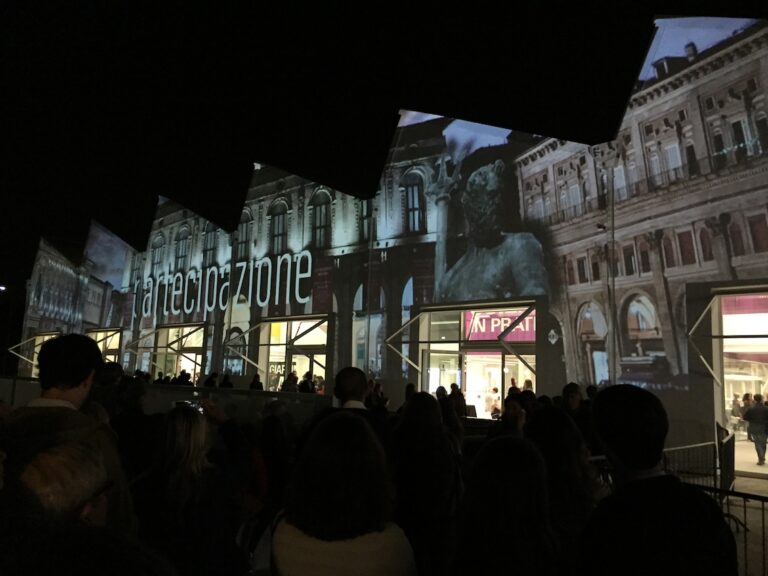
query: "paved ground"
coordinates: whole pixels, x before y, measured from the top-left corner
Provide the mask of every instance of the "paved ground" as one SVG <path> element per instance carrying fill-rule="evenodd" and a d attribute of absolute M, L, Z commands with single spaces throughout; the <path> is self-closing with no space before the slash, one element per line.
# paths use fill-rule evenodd
<path fill-rule="evenodd" d="M 768 464 L 763 466 L 757 465 L 757 456 L 755 451 L 754 444 L 746 439 L 746 435 L 737 432 L 735 463 L 736 475 L 742 477 L 747 476 L 754 477 L 761 480 L 768 486 Z M 758 481 L 755 486 L 762 486 Z M 753 492 L 763 494 L 768 487 L 762 492 Z"/>

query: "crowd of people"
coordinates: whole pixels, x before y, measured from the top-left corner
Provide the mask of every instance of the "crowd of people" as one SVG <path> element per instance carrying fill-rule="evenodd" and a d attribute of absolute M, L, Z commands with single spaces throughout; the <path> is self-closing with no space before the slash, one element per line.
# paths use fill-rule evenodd
<path fill-rule="evenodd" d="M 41 398 L 3 415 L 0 436 L 0 533 L 0 574 L 256 575 L 445 575 L 482 574 L 547 575 L 660 574 L 737 575 L 736 549 L 733 536 L 713 498 L 663 472 L 662 453 L 668 429 L 667 415 L 657 396 L 636 387 L 622 385 L 589 391 L 586 400 L 577 384 L 565 385 L 561 399 L 538 398 L 530 388 L 509 393 L 500 416 L 481 436 L 466 426 L 466 407 L 458 387 L 434 396 L 408 385 L 405 404 L 392 411 L 384 391 L 356 367 L 342 368 L 335 377 L 333 391 L 339 406 L 320 413 L 302 426 L 295 425 L 285 401 L 270 402 L 257 422 L 234 422 L 215 402 L 179 403 L 166 414 L 146 415 L 141 407 L 147 379 L 123 374 L 118 364 L 104 364 L 94 340 L 71 334 L 46 341 L 38 355 Z M 589 456 L 603 452 L 613 466 L 610 484 L 593 466 Z"/>

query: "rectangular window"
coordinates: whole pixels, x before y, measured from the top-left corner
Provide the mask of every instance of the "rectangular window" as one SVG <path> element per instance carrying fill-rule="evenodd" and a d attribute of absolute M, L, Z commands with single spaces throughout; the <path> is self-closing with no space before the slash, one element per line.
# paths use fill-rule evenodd
<path fill-rule="evenodd" d="M 285 214 L 276 214 L 272 216 L 272 252 L 275 254 L 281 254 L 285 252 L 286 248 L 287 233 L 285 225 Z"/>
<path fill-rule="evenodd" d="M 642 273 L 647 273 L 651 271 L 650 258 L 649 252 L 647 246 L 640 246 L 640 264 Z"/>
<path fill-rule="evenodd" d="M 574 215 L 579 215 L 582 202 L 581 189 L 578 184 L 570 185 L 569 192 L 569 198 L 571 206 L 575 208 L 573 211 Z"/>
<path fill-rule="evenodd" d="M 250 256 L 250 243 L 251 241 L 250 220 L 240 222 L 237 232 L 236 256 L 238 260 L 247 260 Z"/>
<path fill-rule="evenodd" d="M 575 285 L 575 278 L 573 266 L 571 260 L 566 260 L 565 264 L 566 268 L 566 272 L 568 285 Z"/>
<path fill-rule="evenodd" d="M 371 238 L 372 216 L 372 199 L 361 200 L 361 241 L 369 241 Z"/>
<path fill-rule="evenodd" d="M 619 200 L 625 200 L 627 197 L 627 189 L 625 177 L 624 166 L 615 166 L 613 171 L 615 198 Z"/>
<path fill-rule="evenodd" d="M 691 230 L 677 233 L 678 242 L 680 251 L 681 264 L 684 265 L 696 264 L 696 257 L 693 236 Z"/>
<path fill-rule="evenodd" d="M 422 230 L 422 217 L 421 194 L 420 186 L 415 185 L 408 185 L 406 190 L 408 210 L 408 232 L 418 232 Z"/>
<path fill-rule="evenodd" d="M 768 227 L 765 214 L 757 214 L 747 218 L 750 234 L 752 241 L 754 252 L 768 252 Z"/>
<path fill-rule="evenodd" d="M 623 247 L 623 254 L 625 273 L 628 276 L 634 275 L 636 270 L 636 258 L 634 249 L 634 245 L 628 245 Z"/>
<path fill-rule="evenodd" d="M 748 154 L 751 154 L 751 147 L 748 147 L 746 135 L 745 124 L 743 120 L 732 122 L 731 126 L 732 126 L 735 151 L 735 157 L 737 162 L 743 162 L 746 158 Z"/>
<path fill-rule="evenodd" d="M 317 204 L 313 206 L 314 220 L 313 224 L 314 232 L 314 246 L 317 248 L 324 248 L 328 246 L 328 244 L 330 233 L 330 221 L 328 211 L 328 204 Z"/>
<path fill-rule="evenodd" d="M 705 106 L 706 110 L 712 110 L 715 106 L 714 98 L 713 97 L 709 97 L 705 99 Z"/>
<path fill-rule="evenodd" d="M 682 164 L 679 147 L 676 143 L 666 146 L 665 150 L 670 182 L 678 179 L 682 176 L 681 171 Z"/>
<path fill-rule="evenodd" d="M 683 122 L 684 121 L 687 119 L 687 114 L 685 109 L 682 109 L 678 111 L 678 117 L 679 121 Z"/>
<path fill-rule="evenodd" d="M 587 261 L 585 257 L 581 257 L 577 259 L 577 265 L 578 279 L 579 283 L 586 283 L 589 281 L 587 267 Z"/>
<path fill-rule="evenodd" d="M 652 136 L 654 132 L 654 128 L 652 124 L 649 124 L 645 125 L 644 130 L 646 136 Z"/>
<path fill-rule="evenodd" d="M 660 185 L 662 181 L 661 172 L 661 167 L 659 158 L 657 154 L 653 153 L 649 158 L 651 175 L 653 183 L 656 185 Z"/>
<path fill-rule="evenodd" d="M 592 281 L 596 281 L 600 280 L 601 275 L 600 274 L 600 264 L 599 259 L 595 256 L 593 256 L 591 261 L 592 275 Z"/>
<path fill-rule="evenodd" d="M 189 236 L 177 240 L 176 249 L 176 261 L 175 263 L 177 271 L 182 271 L 186 269 L 187 265 L 186 265 L 189 246 Z"/>
<path fill-rule="evenodd" d="M 206 268 L 212 266 L 215 262 L 216 236 L 216 230 L 206 230 L 203 239 L 203 267 Z"/>

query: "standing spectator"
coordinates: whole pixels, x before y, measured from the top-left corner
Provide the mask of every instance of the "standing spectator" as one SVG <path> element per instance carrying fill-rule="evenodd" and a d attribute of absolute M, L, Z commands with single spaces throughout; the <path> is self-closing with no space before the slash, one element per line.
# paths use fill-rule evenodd
<path fill-rule="evenodd" d="M 450 386 L 451 391 L 448 397 L 451 401 L 454 410 L 458 418 L 462 419 L 466 418 L 467 412 L 466 400 L 458 385 L 453 382 Z"/>
<path fill-rule="evenodd" d="M 219 468 L 209 462 L 209 432 L 206 417 L 195 409 L 185 404 L 179 404 L 167 415 L 165 441 L 157 466 L 133 486 L 139 525 L 139 536 L 144 542 L 171 560 L 180 575 L 220 576 L 242 576 L 248 571 L 246 555 L 236 546 L 236 535 L 240 520 L 232 484 Z"/>
<path fill-rule="evenodd" d="M 80 441 L 92 444 L 95 450 L 101 453 L 108 479 L 113 485 L 107 495 L 107 525 L 111 528 L 130 533 L 135 532 L 135 519 L 128 485 L 118 453 L 115 433 L 106 425 L 98 422 L 79 411 L 89 396 L 96 371 L 103 365 L 102 355 L 95 341 L 84 335 L 70 334 L 46 341 L 41 348 L 38 357 L 41 397 L 30 402 L 27 406 L 13 411 L 7 418 L 4 434 L 8 456 L 7 467 L 17 473 L 38 454 L 65 441 Z"/>
<path fill-rule="evenodd" d="M 554 576 L 556 572 L 556 541 L 550 525 L 546 473 L 543 459 L 534 445 L 526 440 L 507 436 L 494 439 L 482 448 L 475 458 L 467 483 L 466 493 L 461 508 L 457 554 L 454 570 L 455 575 L 494 576 L 500 574 L 512 574 L 522 576 Z"/>
<path fill-rule="evenodd" d="M 315 393 L 315 386 L 313 381 L 312 372 L 306 372 L 301 380 L 298 385 L 298 392 L 303 393 Z"/>
<path fill-rule="evenodd" d="M 741 418 L 743 419 L 745 413 L 753 404 L 752 393 L 745 393 L 742 398 L 741 411 Z M 751 434 L 748 427 L 747 432 L 747 437 L 748 441 L 753 441 Z"/>
<path fill-rule="evenodd" d="M 599 392 L 593 403 L 593 415 L 597 432 L 605 447 L 606 454 L 614 469 L 615 492 L 601 501 L 590 519 L 583 535 L 581 548 L 582 574 L 592 576 L 605 576 L 619 574 L 626 576 L 678 576 L 683 573 L 701 576 L 736 576 L 738 569 L 734 537 L 719 507 L 711 497 L 696 487 L 684 484 L 676 477 L 665 473 L 662 466 L 663 450 L 669 426 L 666 412 L 660 400 L 649 391 L 630 385 L 614 385 Z"/>
<path fill-rule="evenodd" d="M 213 388 L 217 387 L 217 385 L 218 373 L 214 372 L 209 375 L 209 377 L 205 380 L 204 385 L 204 387 L 213 387 Z"/>
<path fill-rule="evenodd" d="M 257 371 L 254 375 L 252 380 L 249 386 L 249 389 L 254 390 L 264 390 L 264 388 L 260 375 Z"/>
<path fill-rule="evenodd" d="M 225 373 L 221 382 L 219 385 L 220 388 L 233 388 L 233 384 L 231 380 L 230 381 L 230 377 L 229 373 Z"/>
<path fill-rule="evenodd" d="M 391 575 L 416 576 L 412 549 L 402 530 L 391 521 L 391 501 L 384 452 L 371 429 L 364 420 L 350 411 L 339 411 L 322 420 L 313 431 L 306 448 L 300 456 L 290 484 L 285 516 L 277 525 L 273 539 L 273 556 L 276 572 L 284 576 L 302 576 L 309 574 L 320 576 L 386 576 Z M 312 481 L 323 477 L 328 488 L 322 497 L 318 497 Z"/>
<path fill-rule="evenodd" d="M 754 443 L 758 458 L 757 464 L 761 466 L 765 464 L 766 447 L 768 420 L 768 407 L 763 402 L 763 396 L 760 394 L 754 394 L 754 404 L 746 410 L 743 418 L 748 424 L 748 433 Z"/>

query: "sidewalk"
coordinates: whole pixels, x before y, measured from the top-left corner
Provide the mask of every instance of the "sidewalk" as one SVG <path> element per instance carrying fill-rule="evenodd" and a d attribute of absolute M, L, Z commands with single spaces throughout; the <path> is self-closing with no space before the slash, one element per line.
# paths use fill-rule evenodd
<path fill-rule="evenodd" d="M 759 495 L 768 496 L 768 465 L 762 466 L 757 466 L 757 458 L 753 443 L 746 439 L 746 434 L 737 433 L 735 452 L 735 467 L 736 473 L 735 490 Z"/>

